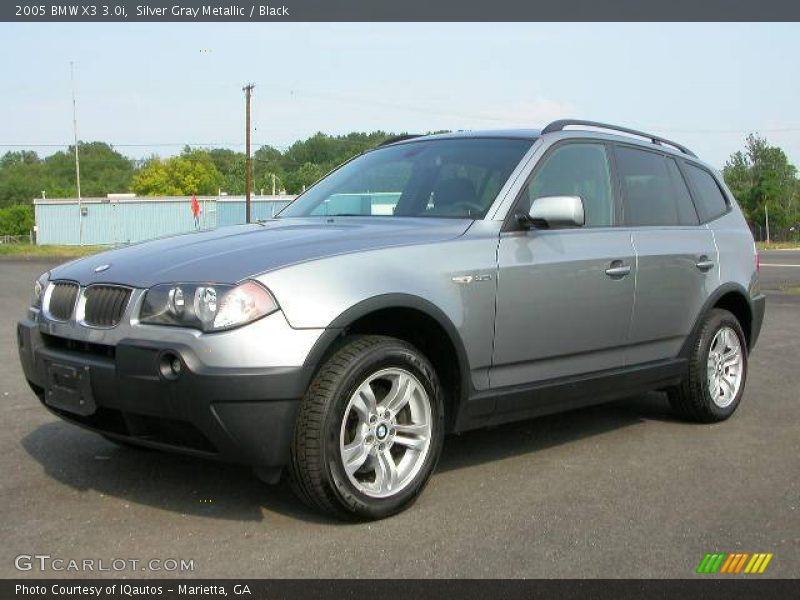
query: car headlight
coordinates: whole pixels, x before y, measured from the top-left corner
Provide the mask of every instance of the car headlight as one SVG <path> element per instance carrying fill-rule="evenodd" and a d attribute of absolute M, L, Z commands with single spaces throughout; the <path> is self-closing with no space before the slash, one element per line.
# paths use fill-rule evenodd
<path fill-rule="evenodd" d="M 33 296 L 31 302 L 32 307 L 37 308 L 41 308 L 45 290 L 49 281 L 49 272 L 46 272 L 39 277 L 34 283 L 33 288 Z"/>
<path fill-rule="evenodd" d="M 193 328 L 206 332 L 220 331 L 245 325 L 278 310 L 277 302 L 266 288 L 254 281 L 247 281 L 238 285 L 205 283 L 201 284 L 162 284 L 154 286 L 147 291 L 141 309 L 139 319 L 141 323 L 177 326 Z"/>

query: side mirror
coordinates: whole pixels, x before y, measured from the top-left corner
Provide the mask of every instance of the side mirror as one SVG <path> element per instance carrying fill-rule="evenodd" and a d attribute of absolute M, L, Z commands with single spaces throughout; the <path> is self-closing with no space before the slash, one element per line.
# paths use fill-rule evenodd
<path fill-rule="evenodd" d="M 580 227 L 585 224 L 585 215 L 582 197 L 576 196 L 548 196 L 536 198 L 532 203 L 529 213 L 517 215 L 518 222 L 524 229 L 537 228 L 565 228 Z"/>

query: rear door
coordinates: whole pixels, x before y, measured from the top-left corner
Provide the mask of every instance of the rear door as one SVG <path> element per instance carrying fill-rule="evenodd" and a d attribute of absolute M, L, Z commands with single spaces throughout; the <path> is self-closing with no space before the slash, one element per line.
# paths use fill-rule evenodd
<path fill-rule="evenodd" d="M 630 347 L 626 357 L 626 365 L 638 364 L 675 357 L 686 339 L 705 300 L 716 287 L 718 279 L 718 258 L 712 232 L 700 222 L 685 180 L 675 159 L 661 152 L 619 144 L 614 148 L 624 210 L 624 223 L 630 230 L 637 257 L 636 291 L 630 334 Z"/>
<path fill-rule="evenodd" d="M 508 231 L 501 234 L 498 249 L 497 310 L 491 384 L 494 388 L 536 382 L 622 367 L 634 296 L 635 258 L 629 232 L 615 227 L 618 215 L 610 149 L 605 143 L 593 141 L 570 141 L 554 145 L 537 165 L 513 212 L 528 212 L 531 202 L 538 197 L 575 194 L 583 199 L 586 218 L 585 227 L 569 229 L 534 229 L 527 231 Z"/>

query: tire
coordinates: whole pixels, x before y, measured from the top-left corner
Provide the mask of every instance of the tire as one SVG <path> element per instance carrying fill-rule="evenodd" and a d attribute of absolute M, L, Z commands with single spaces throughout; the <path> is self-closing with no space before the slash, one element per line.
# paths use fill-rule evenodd
<path fill-rule="evenodd" d="M 733 414 L 741 401 L 746 381 L 748 361 L 746 339 L 740 323 L 732 313 L 722 309 L 712 309 L 705 318 L 693 343 L 689 360 L 689 372 L 680 385 L 668 391 L 669 401 L 674 411 L 680 416 L 688 420 L 705 423 L 724 421 Z M 738 347 L 738 359 L 734 362 L 734 358 Z"/>
<path fill-rule="evenodd" d="M 324 363 L 314 377 L 302 401 L 295 427 L 291 451 L 290 478 L 293 489 L 311 507 L 347 520 L 376 520 L 398 513 L 411 505 L 423 490 L 436 466 L 441 452 L 444 431 L 443 394 L 438 378 L 431 364 L 416 348 L 398 339 L 381 336 L 355 336 L 346 338 L 342 344 Z"/>

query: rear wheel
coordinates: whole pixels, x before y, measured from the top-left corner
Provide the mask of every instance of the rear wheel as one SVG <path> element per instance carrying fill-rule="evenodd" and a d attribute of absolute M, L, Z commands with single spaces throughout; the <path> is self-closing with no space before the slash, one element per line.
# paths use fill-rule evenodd
<path fill-rule="evenodd" d="M 747 371 L 747 348 L 744 334 L 739 322 L 733 314 L 723 309 L 713 309 L 706 317 L 694 342 L 690 358 L 689 373 L 680 386 L 669 391 L 669 399 L 674 410 L 684 418 L 701 422 L 715 422 L 724 420 L 731 416 L 740 403 L 745 386 Z"/>
<path fill-rule="evenodd" d="M 439 381 L 429 361 L 414 347 L 400 340 L 381 336 L 357 336 L 345 342 L 325 363 L 315 377 L 302 402 L 293 440 L 291 472 L 294 487 L 301 497 L 312 506 L 345 518 L 378 519 L 397 513 L 411 504 L 423 489 L 435 467 L 441 450 L 443 431 L 443 400 Z"/>

